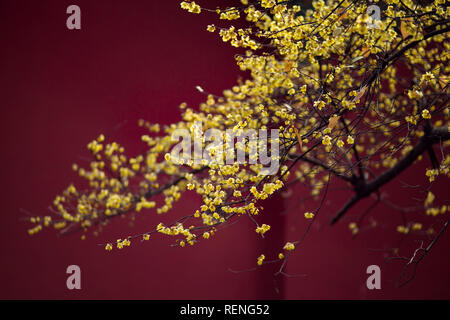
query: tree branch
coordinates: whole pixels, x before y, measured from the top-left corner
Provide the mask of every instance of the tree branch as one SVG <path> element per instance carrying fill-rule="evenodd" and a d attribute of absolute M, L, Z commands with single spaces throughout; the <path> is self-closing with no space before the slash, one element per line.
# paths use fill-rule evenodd
<path fill-rule="evenodd" d="M 355 185 L 355 194 L 335 215 L 330 222 L 330 226 L 334 224 L 352 207 L 361 200 L 389 182 L 410 166 L 422 154 L 433 144 L 450 139 L 450 135 L 449 128 L 445 126 L 442 127 L 430 129 L 419 141 L 407 155 L 400 160 L 391 168 L 387 170 L 366 184 L 363 180 L 360 184 Z"/>

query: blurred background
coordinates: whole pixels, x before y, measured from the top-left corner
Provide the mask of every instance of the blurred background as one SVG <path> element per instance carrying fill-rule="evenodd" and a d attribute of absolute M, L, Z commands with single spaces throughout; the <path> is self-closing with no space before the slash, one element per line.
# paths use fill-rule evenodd
<path fill-rule="evenodd" d="M 344 191 L 331 192 L 321 212 L 321 216 L 290 261 L 287 270 L 291 274 L 304 274 L 302 277 L 272 277 L 279 265 L 264 266 L 255 271 L 244 271 L 257 265 L 255 260 L 263 252 L 269 261 L 277 256 L 285 242 L 299 239 L 307 226 L 303 213 L 317 203 L 280 196 L 267 201 L 265 211 L 256 219 L 273 227 L 262 240 L 254 231 L 254 224 L 248 219 L 243 219 L 209 239 L 189 248 L 170 247 L 171 239 L 155 236 L 146 243 L 135 242 L 129 248 L 107 252 L 97 244 L 153 229 L 161 221 L 169 222 L 176 216 L 196 209 L 199 200 L 185 197 L 164 218 L 151 211 L 139 215 L 131 227 L 128 219 L 114 221 L 96 238 L 90 233 L 81 241 L 81 233 L 59 238 L 53 230 L 46 230 L 34 236 L 27 236 L 26 211 L 34 215 L 46 215 L 54 197 L 70 183 L 79 181 L 71 168 L 72 163 L 87 164 L 86 144 L 101 133 L 121 143 L 133 156 L 144 149 L 139 137 L 144 132 L 136 125 L 140 117 L 154 123 L 168 124 L 180 119 L 178 104 L 185 102 L 195 109 L 206 97 L 194 88 L 199 85 L 209 92 L 217 94 L 234 85 L 241 75 L 233 59 L 237 51 L 206 30 L 207 24 L 220 23 L 214 13 L 190 14 L 181 9 L 178 1 L 122 0 L 71 1 L 59 0 L 0 0 L 0 52 L 1 166 L 0 299 L 341 299 L 450 298 L 450 235 L 446 232 L 419 267 L 415 280 L 403 288 L 396 288 L 395 283 L 403 265 L 400 261 L 387 263 L 385 249 L 396 247 L 403 240 L 394 227 L 402 222 L 400 214 L 382 205 L 373 210 L 373 220 L 380 221 L 378 229 L 366 230 L 353 240 L 347 224 L 355 219 L 372 203 L 367 200 L 350 212 L 349 217 L 331 228 L 327 223 L 332 214 L 346 200 Z M 385 191 L 391 200 L 408 205 L 414 196 L 397 181 L 393 181 Z M 73 264 L 81 267 L 81 290 L 68 290 L 66 286 L 66 267 Z M 368 290 L 366 268 L 373 263 L 381 267 L 381 290 Z M 71 3 L 81 7 L 81 30 L 68 30 L 66 9 Z M 425 178 L 422 170 L 417 174 L 417 168 L 410 168 L 400 178 L 412 184 Z M 208 8 L 238 3 L 236 1 L 206 1 Z M 419 243 L 403 246 L 400 254 L 411 255 Z M 448 194 L 448 186 L 443 184 L 440 192 Z M 308 191 L 298 187 L 299 195 Z"/>

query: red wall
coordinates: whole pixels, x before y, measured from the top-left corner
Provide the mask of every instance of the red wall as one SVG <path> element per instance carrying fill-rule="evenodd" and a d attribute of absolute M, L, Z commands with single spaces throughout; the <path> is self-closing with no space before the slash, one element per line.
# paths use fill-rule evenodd
<path fill-rule="evenodd" d="M 348 220 L 331 228 L 325 222 L 341 201 L 341 194 L 332 194 L 321 213 L 322 218 L 293 258 L 287 270 L 291 273 L 307 273 L 303 278 L 276 278 L 280 293 L 275 292 L 271 265 L 258 271 L 233 273 L 227 269 L 245 269 L 255 266 L 256 258 L 263 252 L 269 258 L 285 241 L 298 239 L 306 225 L 301 207 L 280 219 L 280 214 L 294 203 L 279 198 L 271 200 L 258 221 L 274 226 L 264 241 L 259 239 L 251 222 L 245 218 L 208 241 L 204 241 L 191 248 L 171 248 L 167 239 L 157 237 L 143 244 L 137 243 L 126 249 L 107 253 L 98 243 L 149 230 L 161 220 L 170 222 L 170 216 L 194 210 L 199 203 L 194 199 L 184 198 L 167 217 L 161 218 L 151 211 L 136 218 L 135 227 L 127 227 L 128 221 L 116 221 L 97 238 L 89 234 L 83 242 L 78 235 L 59 238 L 51 230 L 29 238 L 22 208 L 36 214 L 47 214 L 46 208 L 57 193 L 76 178 L 70 168 L 73 161 L 82 164 L 87 142 L 103 133 L 127 146 L 131 153 L 136 153 L 144 146 L 138 142 L 141 132 L 136 125 L 137 119 L 143 118 L 152 122 L 169 123 L 180 118 L 177 107 L 183 100 L 196 107 L 205 97 L 194 89 L 197 84 L 216 94 L 234 84 L 239 72 L 233 60 L 234 50 L 220 41 L 217 36 L 205 31 L 206 25 L 216 20 L 213 14 L 191 15 L 180 9 L 178 1 L 116 0 L 76 1 L 54 0 L 2 0 L 0 4 L 0 67 L 2 171 L 2 202 L 0 242 L 0 299 L 71 299 L 162 299 L 367 298 L 450 298 L 449 251 L 450 236 L 446 233 L 419 268 L 416 280 L 405 288 L 397 289 L 392 283 L 399 271 L 398 264 L 384 264 L 383 255 L 368 249 L 385 247 L 397 242 L 399 235 L 386 238 L 376 231 L 364 232 L 359 239 L 352 240 L 347 228 Z M 377 263 L 382 268 L 382 289 L 374 292 L 365 289 L 366 266 Z M 73 31 L 66 29 L 66 7 L 75 3 L 82 8 L 82 30 Z M 67 265 L 78 264 L 82 271 L 82 289 L 70 291 L 65 286 Z M 375 211 L 378 216 L 393 217 L 394 225 L 401 222 L 398 214 L 381 207 Z M 408 200 L 396 184 L 391 190 L 393 199 Z M 405 177 L 416 175 L 411 168 Z M 352 213 L 361 213 L 362 205 Z"/>

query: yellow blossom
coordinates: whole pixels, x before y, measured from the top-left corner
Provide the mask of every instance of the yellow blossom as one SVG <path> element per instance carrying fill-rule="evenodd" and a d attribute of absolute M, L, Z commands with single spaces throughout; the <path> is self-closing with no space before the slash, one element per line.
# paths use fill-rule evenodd
<path fill-rule="evenodd" d="M 291 251 L 295 249 L 295 247 L 294 243 L 291 242 L 287 242 L 284 247 L 285 250 L 290 251 Z"/>

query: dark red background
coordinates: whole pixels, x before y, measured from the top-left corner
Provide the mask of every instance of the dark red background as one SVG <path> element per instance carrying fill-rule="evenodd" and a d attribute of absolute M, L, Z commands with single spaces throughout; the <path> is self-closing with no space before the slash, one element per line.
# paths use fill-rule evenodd
<path fill-rule="evenodd" d="M 331 194 L 321 213 L 324 217 L 312 230 L 291 261 L 288 272 L 308 274 L 301 278 L 277 278 L 278 294 L 274 289 L 273 268 L 269 266 L 253 272 L 232 273 L 228 269 L 252 268 L 261 252 L 272 259 L 285 241 L 298 239 L 306 226 L 301 206 L 282 219 L 280 213 L 295 203 L 279 198 L 271 200 L 258 220 L 273 226 L 265 240 L 258 239 L 251 222 L 246 219 L 192 248 L 172 248 L 168 239 L 158 237 L 144 244 L 136 243 L 125 250 L 107 253 L 98 243 L 151 229 L 162 219 L 169 222 L 171 215 L 194 210 L 199 203 L 194 199 L 184 198 L 167 217 L 161 218 L 151 211 L 136 219 L 135 227 L 127 227 L 128 220 L 116 221 L 96 239 L 90 233 L 83 242 L 79 235 L 59 238 L 50 230 L 29 238 L 22 208 L 36 214 L 47 214 L 46 208 L 60 191 L 77 178 L 70 169 L 73 162 L 83 163 L 86 143 L 103 133 L 119 141 L 134 154 L 144 146 L 138 142 L 141 131 L 135 126 L 138 118 L 167 124 L 180 118 L 177 107 L 183 100 L 195 108 L 205 97 L 194 89 L 197 84 L 216 94 L 234 84 L 239 74 L 232 57 L 236 51 L 205 30 L 207 24 L 217 22 L 214 14 L 191 15 L 181 10 L 178 1 L 122 0 L 71 1 L 55 0 L 0 0 L 0 54 L 1 158 L 2 182 L 0 295 L 1 299 L 252 299 L 333 299 L 450 298 L 449 234 L 445 234 L 419 268 L 416 280 L 400 290 L 393 285 L 401 266 L 397 263 L 384 264 L 384 254 L 371 250 L 395 246 L 400 236 L 392 231 L 387 238 L 380 230 L 368 231 L 353 241 L 347 228 L 348 220 L 330 228 L 325 222 L 342 202 L 341 194 Z M 382 272 L 382 290 L 366 290 L 366 266 L 380 264 Z M 82 12 L 82 31 L 66 29 L 66 7 L 78 3 Z M 66 267 L 72 264 L 80 265 L 82 272 L 82 289 L 70 291 L 66 287 Z M 391 198 L 407 204 L 411 196 L 394 180 L 389 189 Z M 375 210 L 374 217 L 391 219 L 393 227 L 402 222 L 398 214 L 381 206 Z M 424 174 L 410 169 L 402 177 L 406 182 Z M 353 218 L 368 205 L 367 201 L 352 212 Z M 402 253 L 410 255 L 413 246 Z"/>

